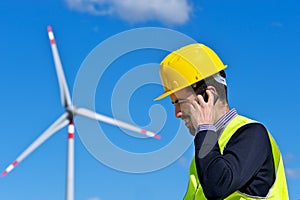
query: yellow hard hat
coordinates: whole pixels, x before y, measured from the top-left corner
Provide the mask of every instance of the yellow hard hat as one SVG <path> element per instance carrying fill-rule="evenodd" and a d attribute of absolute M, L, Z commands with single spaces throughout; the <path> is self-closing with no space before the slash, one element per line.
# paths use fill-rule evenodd
<path fill-rule="evenodd" d="M 158 100 L 163 98 L 173 93 L 193 84 L 217 73 L 228 67 L 222 63 L 222 62 L 215 52 L 211 49 L 203 44 L 195 43 L 183 47 L 173 52 L 166 56 L 160 64 L 160 75 L 164 88 L 165 92 L 154 100 Z"/>

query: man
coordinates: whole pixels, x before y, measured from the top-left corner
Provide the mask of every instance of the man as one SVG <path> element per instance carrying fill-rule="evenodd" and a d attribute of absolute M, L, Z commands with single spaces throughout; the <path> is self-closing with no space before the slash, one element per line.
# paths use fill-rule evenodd
<path fill-rule="evenodd" d="M 192 135 L 194 136 L 195 154 L 190 167 L 190 175 L 188 188 L 184 198 L 185 200 L 220 199 L 232 200 L 251 199 L 265 199 L 288 200 L 288 193 L 283 164 L 280 152 L 274 140 L 266 128 L 260 123 L 239 115 L 235 109 L 230 109 L 228 104 L 227 93 L 226 75 L 224 71 L 226 67 L 212 49 L 202 44 L 192 44 L 183 47 L 171 53 L 161 62 L 160 75 L 166 92 L 156 99 L 160 99 L 170 95 L 171 100 L 175 107 L 175 116 L 182 119 Z"/>

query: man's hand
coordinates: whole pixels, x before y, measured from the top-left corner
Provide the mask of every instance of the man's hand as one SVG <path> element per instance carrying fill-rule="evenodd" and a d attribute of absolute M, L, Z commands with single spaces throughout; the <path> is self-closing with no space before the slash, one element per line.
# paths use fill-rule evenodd
<path fill-rule="evenodd" d="M 194 100 L 189 99 L 183 100 L 179 100 L 178 102 L 180 105 L 182 116 L 181 118 L 186 122 L 186 126 L 190 129 L 190 132 L 196 134 L 197 127 L 202 124 L 213 124 L 214 122 L 214 97 L 213 93 L 209 90 L 205 90 L 208 96 L 208 103 L 207 101 L 206 103 L 201 95 L 197 95 Z"/>
<path fill-rule="evenodd" d="M 206 103 L 204 100 L 202 96 L 203 95 L 197 95 L 197 102 L 198 102 L 200 107 L 199 109 L 200 119 L 198 123 L 198 126 L 202 124 L 213 124 L 214 122 L 214 98 L 215 98 L 213 94 L 210 90 L 206 90 L 206 94 L 208 95 L 208 100 Z"/>

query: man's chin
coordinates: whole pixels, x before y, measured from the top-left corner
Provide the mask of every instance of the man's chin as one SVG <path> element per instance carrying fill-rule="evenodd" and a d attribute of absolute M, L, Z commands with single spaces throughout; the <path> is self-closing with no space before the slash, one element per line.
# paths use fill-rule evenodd
<path fill-rule="evenodd" d="M 185 126 L 188 128 L 191 135 L 194 136 L 196 135 L 196 130 L 193 126 L 192 127 L 190 123 L 186 123 Z"/>
<path fill-rule="evenodd" d="M 188 127 L 189 131 L 192 136 L 195 136 L 196 134 L 196 129 L 193 127 Z"/>

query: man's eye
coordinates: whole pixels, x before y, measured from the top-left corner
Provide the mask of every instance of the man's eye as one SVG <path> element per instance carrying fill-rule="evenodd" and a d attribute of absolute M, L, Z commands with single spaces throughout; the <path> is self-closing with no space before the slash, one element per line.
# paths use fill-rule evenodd
<path fill-rule="evenodd" d="M 176 101 L 172 102 L 172 104 L 176 105 L 174 104 L 180 104 L 178 105 L 185 103 L 189 101 L 188 99 L 179 99 L 178 101 L 178 98 Z"/>
<path fill-rule="evenodd" d="M 179 102 L 178 99 L 177 100 L 170 102 L 175 105 L 176 104 Z"/>

